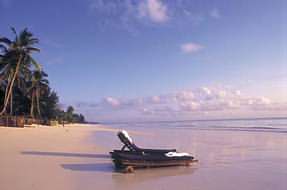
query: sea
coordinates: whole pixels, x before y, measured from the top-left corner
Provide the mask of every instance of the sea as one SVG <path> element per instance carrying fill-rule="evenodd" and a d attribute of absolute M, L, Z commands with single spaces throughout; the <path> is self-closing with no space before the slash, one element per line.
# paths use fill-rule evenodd
<path fill-rule="evenodd" d="M 165 121 L 149 122 L 106 122 L 101 124 L 120 130 L 124 129 L 128 131 L 133 141 L 137 146 L 147 148 L 175 148 L 179 152 L 186 152 L 192 155 L 198 162 L 193 164 L 189 167 L 178 167 L 137 170 L 133 175 L 119 175 L 112 173 L 112 179 L 118 189 L 180 189 L 184 190 L 197 189 L 244 189 L 249 190 L 254 189 L 267 190 L 271 189 L 286 190 L 287 162 L 287 154 L 286 150 L 287 144 L 287 118 L 249 118 L 247 119 L 228 119 L 206 120 Z M 104 131 L 100 131 L 91 136 L 91 140 L 104 152 L 109 152 L 115 149 L 121 149 L 123 145 L 117 137 L 116 132 Z M 110 164 L 106 171 L 112 171 L 112 165 Z"/>
<path fill-rule="evenodd" d="M 134 122 L 104 122 L 102 123 L 111 127 L 125 129 L 140 129 L 138 130 L 144 129 L 175 129 L 177 130 L 182 129 L 189 130 L 187 129 L 194 130 L 211 130 L 234 131 L 239 131 L 260 132 L 283 133 L 287 133 L 287 117 L 282 118 L 255 118 L 233 119 L 225 119 L 203 120 L 190 120 L 168 121 L 156 121 Z"/>

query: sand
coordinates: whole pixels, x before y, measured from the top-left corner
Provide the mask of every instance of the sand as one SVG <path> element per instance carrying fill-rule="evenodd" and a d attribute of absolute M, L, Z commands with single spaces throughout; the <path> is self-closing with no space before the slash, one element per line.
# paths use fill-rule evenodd
<path fill-rule="evenodd" d="M 157 190 L 164 189 L 199 190 L 218 189 L 222 190 L 237 189 L 254 190 L 274 189 L 283 190 L 287 189 L 287 138 L 285 133 L 273 133 L 237 131 L 226 131 L 171 129 L 131 129 L 132 136 L 137 144 L 147 147 L 166 148 L 177 148 L 182 151 L 191 152 L 200 162 L 189 167 L 177 167 L 137 170 L 132 174 L 123 174 L 114 171 L 108 152 L 121 146 L 115 135 L 116 129 L 100 125 L 94 126 L 73 126 L 63 128 L 49 127 L 23 128 L 10 128 L 0 127 L 0 190 L 46 190 L 57 189 L 66 190 L 83 189 L 87 190 L 104 189 L 153 189 Z"/>

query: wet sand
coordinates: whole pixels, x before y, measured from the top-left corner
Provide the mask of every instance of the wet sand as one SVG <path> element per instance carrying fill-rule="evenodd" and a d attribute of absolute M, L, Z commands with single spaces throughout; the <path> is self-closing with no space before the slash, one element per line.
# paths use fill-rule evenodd
<path fill-rule="evenodd" d="M 198 190 L 219 189 L 223 190 L 236 189 L 255 190 L 274 189 L 283 190 L 287 189 L 287 135 L 283 133 L 239 131 L 196 130 L 184 129 L 130 128 L 131 135 L 137 144 L 144 147 L 165 148 L 176 148 L 180 151 L 191 152 L 200 162 L 189 167 L 177 167 L 137 170 L 131 174 L 124 174 L 115 172 L 108 154 L 112 149 L 120 148 L 121 144 L 115 135 L 116 130 L 99 127 L 74 127 L 63 128 L 26 128 L 22 129 L 8 128 L 0 128 L 0 190 L 57 189 L 86 189 L 135 189 L 139 190 L 150 189 L 179 189 Z"/>

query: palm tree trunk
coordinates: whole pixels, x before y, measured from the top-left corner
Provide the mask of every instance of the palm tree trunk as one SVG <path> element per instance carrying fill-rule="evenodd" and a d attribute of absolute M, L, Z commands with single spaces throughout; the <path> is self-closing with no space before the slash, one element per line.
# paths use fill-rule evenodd
<path fill-rule="evenodd" d="M 39 91 L 37 88 L 36 93 L 36 97 L 37 105 L 38 115 L 39 113 L 39 118 L 41 118 L 40 106 L 39 97 Z"/>
<path fill-rule="evenodd" d="M 3 115 L 6 111 L 7 106 L 10 98 L 11 98 L 12 92 L 12 91 L 16 77 L 17 77 L 20 66 L 22 59 L 22 54 L 20 54 L 19 60 L 18 60 L 14 75 L 10 84 L 8 93 L 6 98 L 4 102 L 4 106 L 1 112 L 0 111 L 0 115 Z"/>
<path fill-rule="evenodd" d="M 8 80 L 7 85 L 5 90 L 4 103 L 7 97 L 9 87 L 11 82 L 11 78 L 12 74 L 10 73 L 8 77 Z"/>
<path fill-rule="evenodd" d="M 30 116 L 30 117 L 34 118 L 34 94 L 35 94 L 33 90 L 32 94 L 31 101 Z"/>
<path fill-rule="evenodd" d="M 13 115 L 13 88 L 12 90 L 10 100 L 10 115 Z"/>

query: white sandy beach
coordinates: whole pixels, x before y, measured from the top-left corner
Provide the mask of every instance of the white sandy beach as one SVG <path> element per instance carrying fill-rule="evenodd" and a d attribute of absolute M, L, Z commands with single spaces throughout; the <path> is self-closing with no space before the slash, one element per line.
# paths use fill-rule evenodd
<path fill-rule="evenodd" d="M 89 159 L 92 162 L 97 159 L 97 153 L 102 152 L 100 147 L 93 144 L 85 143 L 85 139 L 91 131 L 105 130 L 98 127 L 76 127 L 54 128 L 49 127 L 31 128 L 7 128 L 1 127 L 0 130 L 0 169 L 0 190 L 12 189 L 16 190 L 31 189 L 75 189 L 73 172 L 64 169 L 61 165 L 63 164 L 87 162 Z"/>
<path fill-rule="evenodd" d="M 138 144 L 148 147 L 175 147 L 182 151 L 192 152 L 200 162 L 190 167 L 177 167 L 137 170 L 132 174 L 125 174 L 114 172 L 112 163 L 107 152 L 122 146 L 115 135 L 116 130 L 99 125 L 94 127 L 82 126 L 77 126 L 61 128 L 44 127 L 28 128 L 0 128 L 0 190 L 28 190 L 37 189 L 46 190 L 57 189 L 66 190 L 83 189 L 87 190 L 92 189 L 190 189 L 200 190 L 217 189 L 225 190 L 234 189 L 243 189 L 247 190 L 256 189 L 264 190 L 274 189 L 283 190 L 287 188 L 287 141 L 286 134 L 266 133 L 248 133 L 244 131 L 212 131 L 196 130 L 188 131 L 183 129 L 177 130 L 151 129 L 137 130 L 132 135 Z"/>

